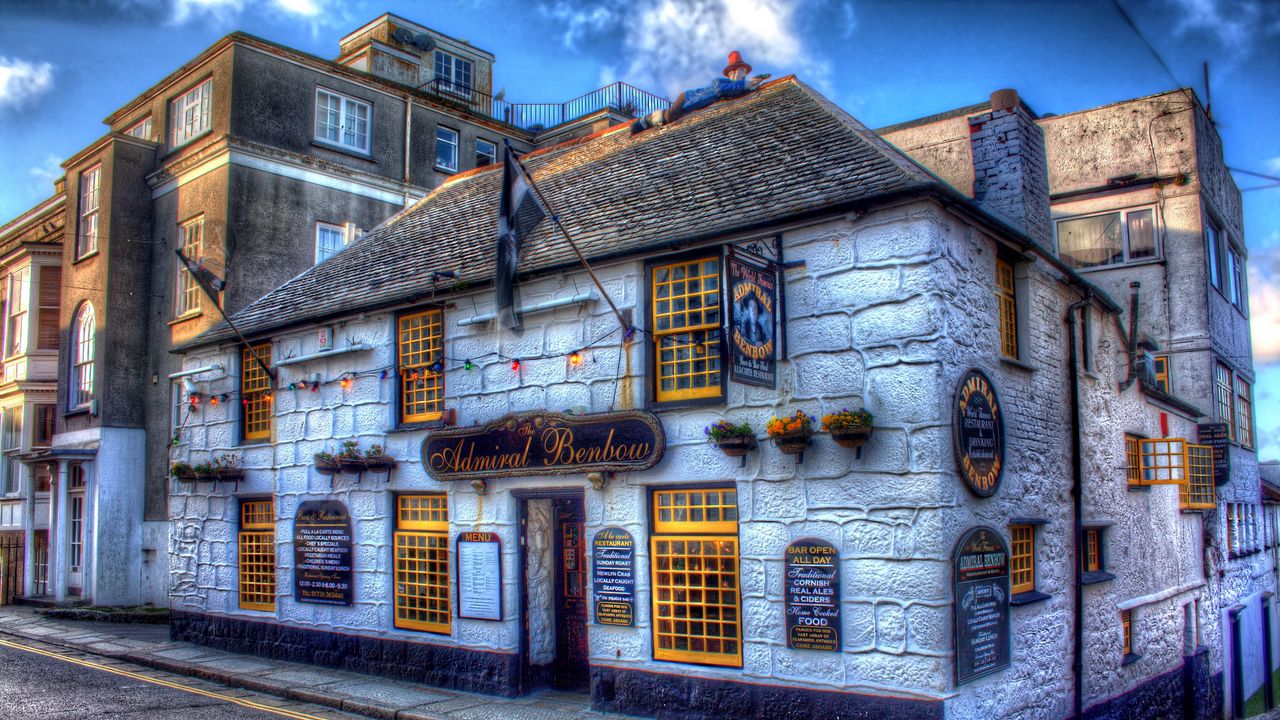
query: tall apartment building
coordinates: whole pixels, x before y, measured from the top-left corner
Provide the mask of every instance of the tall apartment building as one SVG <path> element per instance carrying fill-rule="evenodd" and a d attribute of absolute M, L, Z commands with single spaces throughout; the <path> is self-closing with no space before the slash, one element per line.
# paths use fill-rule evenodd
<path fill-rule="evenodd" d="M 196 378 L 184 373 L 170 349 L 214 325 L 222 316 L 176 258 L 178 248 L 226 281 L 218 294 L 222 310 L 232 313 L 311 266 L 326 260 L 452 175 L 495 161 L 504 140 L 520 151 L 588 132 L 666 101 L 618 83 L 564 104 L 517 104 L 492 96 L 493 54 L 402 18 L 385 14 L 341 39 L 338 59 L 327 60 L 240 33 L 229 34 L 106 118 L 107 134 L 66 161 L 62 249 L 61 356 L 46 360 L 59 371 L 56 435 L 49 450 L 28 458 L 34 474 L 54 475 L 48 583 L 27 584 L 22 594 L 106 604 L 165 603 L 169 451 L 187 417 L 183 385 L 227 370 L 209 369 Z"/>
<path fill-rule="evenodd" d="M 1168 414 L 1198 423 L 1202 438 L 1217 432 L 1225 454 L 1217 474 L 1218 507 L 1203 518 L 1204 587 L 1123 587 L 1123 581 L 1091 589 L 1085 598 L 1092 604 L 1133 602 L 1136 610 L 1160 593 L 1199 593 L 1204 610 L 1216 616 L 1201 641 L 1212 650 L 1212 667 L 1223 668 L 1227 711 L 1244 718 L 1276 703 L 1265 662 L 1275 657 L 1277 616 L 1269 554 L 1261 552 L 1262 507 L 1252 397 L 1254 374 L 1248 317 L 1247 258 L 1240 193 L 1225 165 L 1220 138 L 1209 115 L 1190 89 L 1181 89 L 1071 113 L 1038 116 L 1048 165 L 1051 235 L 1043 239 L 1061 261 L 1124 304 L 1124 324 L 1130 328 L 1135 373 L 1150 404 Z M 983 173 L 997 175 L 999 168 L 972 154 L 970 136 L 984 130 L 978 119 L 991 105 L 982 104 L 877 131 L 965 194 L 980 199 L 990 190 Z M 1154 521 L 1146 491 L 1136 483 L 1122 507 L 1096 508 L 1099 518 L 1125 532 Z M 1158 563 L 1168 548 L 1130 545 L 1129 556 L 1143 563 Z M 1122 472 L 1120 464 L 1093 466 L 1089 471 L 1102 476 Z M 1128 443 L 1143 435 L 1134 428 L 1125 428 Z"/>

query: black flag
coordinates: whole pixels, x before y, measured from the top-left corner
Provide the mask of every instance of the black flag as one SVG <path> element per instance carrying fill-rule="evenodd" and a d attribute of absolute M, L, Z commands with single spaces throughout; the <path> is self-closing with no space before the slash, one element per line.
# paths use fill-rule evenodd
<path fill-rule="evenodd" d="M 510 146 L 505 146 L 503 180 L 498 227 L 497 255 L 495 277 L 495 310 L 501 327 L 520 333 L 523 329 L 521 316 L 519 312 L 519 294 L 516 285 L 517 266 L 522 243 L 546 214 L 534 195 L 533 189 L 520 170 Z"/>
<path fill-rule="evenodd" d="M 180 248 L 174 250 L 187 270 L 210 298 L 218 305 L 218 293 L 224 289 L 225 281 L 213 273 L 201 259 L 186 257 Z"/>

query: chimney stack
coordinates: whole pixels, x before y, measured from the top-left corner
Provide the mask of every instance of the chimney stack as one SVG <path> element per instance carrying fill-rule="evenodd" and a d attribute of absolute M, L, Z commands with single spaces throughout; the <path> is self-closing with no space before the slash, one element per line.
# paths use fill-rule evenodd
<path fill-rule="evenodd" d="M 1020 100 L 1015 89 L 1000 89 L 990 95 L 991 111 L 969 117 L 970 139 L 974 165 L 974 199 L 980 206 L 1000 216 L 1023 231 L 1048 251 L 1053 252 L 1047 165 L 1043 132 Z"/>

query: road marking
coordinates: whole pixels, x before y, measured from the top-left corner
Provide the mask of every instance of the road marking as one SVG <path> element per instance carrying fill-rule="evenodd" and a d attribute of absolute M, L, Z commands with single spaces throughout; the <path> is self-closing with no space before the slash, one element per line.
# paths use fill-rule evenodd
<path fill-rule="evenodd" d="M 187 686 L 120 669 L 86 660 L 79 659 L 29 646 L 0 639 L 0 646 L 37 654 L 54 659 L 126 677 L 140 681 L 235 704 L 240 706 L 297 720 L 326 720 L 321 717 L 297 711 L 265 705 L 241 698 Z"/>

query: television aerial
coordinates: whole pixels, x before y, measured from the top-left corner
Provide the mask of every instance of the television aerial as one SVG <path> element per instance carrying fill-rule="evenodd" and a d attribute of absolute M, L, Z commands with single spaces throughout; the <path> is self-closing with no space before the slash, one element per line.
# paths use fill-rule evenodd
<path fill-rule="evenodd" d="M 427 52 L 434 50 L 436 46 L 435 42 L 428 34 L 417 34 L 413 39 L 413 43 L 420 51 Z"/>
<path fill-rule="evenodd" d="M 414 44 L 414 34 L 407 27 L 396 27 L 392 32 L 393 39 L 402 44 Z"/>

